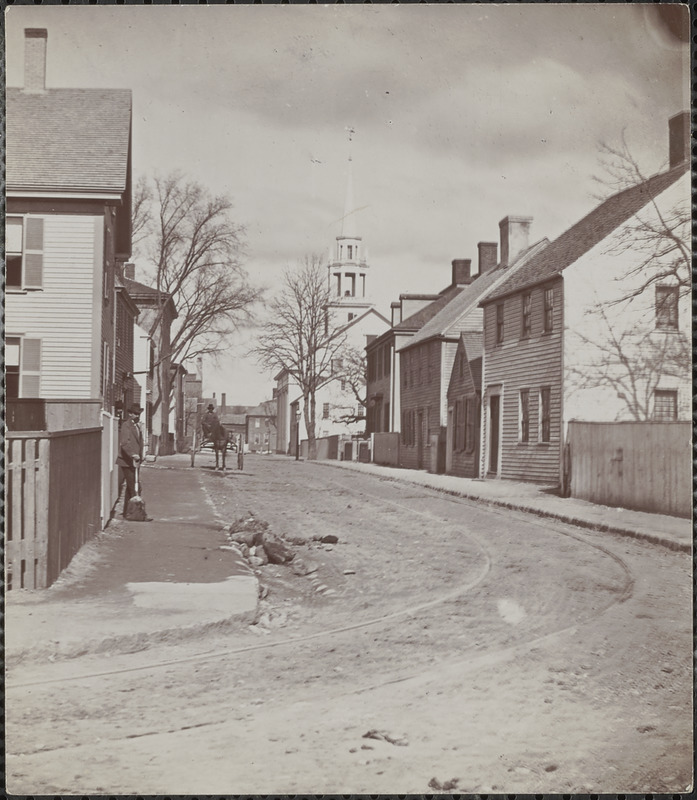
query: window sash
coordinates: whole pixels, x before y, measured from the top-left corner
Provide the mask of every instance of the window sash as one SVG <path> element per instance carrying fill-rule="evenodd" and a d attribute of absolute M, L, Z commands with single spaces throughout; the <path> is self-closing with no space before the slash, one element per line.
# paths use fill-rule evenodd
<path fill-rule="evenodd" d="M 677 390 L 655 390 L 654 395 L 654 419 L 657 421 L 673 421 L 677 420 Z"/>
<path fill-rule="evenodd" d="M 656 327 L 659 329 L 668 329 L 673 330 L 678 328 L 678 287 L 656 286 Z"/>
<path fill-rule="evenodd" d="M 504 305 L 499 303 L 496 307 L 496 343 L 499 344 L 504 341 Z"/>
<path fill-rule="evenodd" d="M 544 331 L 549 332 L 553 330 L 554 318 L 554 288 L 546 288 L 544 291 Z"/>
<path fill-rule="evenodd" d="M 521 442 L 529 442 L 530 437 L 529 434 L 529 404 L 530 394 L 528 389 L 520 390 L 519 420 L 520 422 L 519 437 Z"/>
<path fill-rule="evenodd" d="M 540 390 L 540 426 L 541 430 L 540 441 L 545 442 L 550 442 L 551 438 L 551 391 L 549 387 L 545 387 Z"/>
<path fill-rule="evenodd" d="M 529 338 L 531 334 L 531 294 L 529 293 L 522 296 L 522 338 Z"/>

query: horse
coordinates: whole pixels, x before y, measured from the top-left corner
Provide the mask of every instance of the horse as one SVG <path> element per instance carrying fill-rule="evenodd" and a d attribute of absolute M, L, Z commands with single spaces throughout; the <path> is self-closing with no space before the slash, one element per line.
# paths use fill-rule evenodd
<path fill-rule="evenodd" d="M 224 471 L 226 468 L 226 455 L 228 438 L 226 429 L 219 421 L 215 421 L 209 428 L 203 429 L 207 439 L 212 443 L 216 459 L 215 470 L 220 469 Z M 221 466 L 218 465 L 222 462 Z"/>

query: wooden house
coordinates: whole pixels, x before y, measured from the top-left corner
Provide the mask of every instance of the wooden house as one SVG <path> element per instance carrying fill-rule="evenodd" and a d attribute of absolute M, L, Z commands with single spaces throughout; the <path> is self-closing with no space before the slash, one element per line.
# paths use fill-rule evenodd
<path fill-rule="evenodd" d="M 6 271 L 6 334 L 9 350 L 7 397 L 98 401 L 98 405 L 111 414 L 123 396 L 122 366 L 129 361 L 116 355 L 119 348 L 127 348 L 131 340 L 126 328 L 133 325 L 132 308 L 116 278 L 118 266 L 129 258 L 131 246 L 131 90 L 50 88 L 46 86 L 47 30 L 30 28 L 25 31 L 25 87 L 6 89 L 7 168 Z M 117 312 L 117 294 L 124 298 Z"/>
<path fill-rule="evenodd" d="M 446 447 L 448 416 L 448 393 L 455 356 L 462 334 L 481 333 L 483 326 L 482 311 L 478 304 L 482 298 L 509 275 L 521 268 L 533 254 L 546 246 L 546 239 L 529 247 L 530 217 L 508 217 L 500 222 L 501 244 L 501 262 L 497 265 L 490 260 L 483 261 L 480 254 L 480 269 L 478 274 L 470 275 L 470 260 L 462 260 L 461 269 L 465 272 L 457 282 L 468 285 L 439 310 L 400 350 L 401 422 L 399 459 L 403 467 L 443 472 L 446 468 Z"/>
<path fill-rule="evenodd" d="M 461 334 L 456 352 L 447 393 L 447 406 L 448 410 L 445 461 L 445 471 L 450 474 L 471 478 L 477 477 L 479 472 L 479 460 L 481 395 L 482 333 L 477 330 Z"/>
<path fill-rule="evenodd" d="M 563 483 L 563 449 L 569 420 L 604 421 L 690 418 L 691 387 L 689 354 L 681 363 L 670 355 L 690 338 L 691 317 L 689 291 L 677 284 L 676 252 L 689 259 L 689 119 L 685 113 L 670 120 L 670 169 L 609 197 L 483 298 L 484 346 L 480 475 L 553 484 Z"/>

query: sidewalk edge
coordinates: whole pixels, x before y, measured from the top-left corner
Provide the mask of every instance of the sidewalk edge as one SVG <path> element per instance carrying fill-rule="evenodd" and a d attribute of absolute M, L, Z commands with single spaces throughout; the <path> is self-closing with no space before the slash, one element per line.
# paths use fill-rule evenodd
<path fill-rule="evenodd" d="M 386 471 L 385 476 L 394 481 L 409 484 L 417 484 L 441 493 L 459 497 L 487 505 L 531 514 L 542 518 L 553 519 L 560 522 L 595 531 L 610 533 L 648 542 L 678 552 L 692 553 L 692 543 L 678 541 L 656 534 L 652 534 L 631 528 L 596 522 L 566 514 L 545 510 L 539 507 L 490 498 L 485 498 L 479 495 L 453 489 L 448 489 L 428 482 L 414 481 L 400 475 L 391 475 Z M 316 463 L 342 469 L 353 469 L 346 464 L 324 460 Z"/>

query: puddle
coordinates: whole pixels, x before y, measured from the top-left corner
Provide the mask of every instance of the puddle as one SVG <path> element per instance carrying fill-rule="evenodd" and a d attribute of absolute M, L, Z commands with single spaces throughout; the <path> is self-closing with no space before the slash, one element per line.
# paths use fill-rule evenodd
<path fill-rule="evenodd" d="M 516 601 L 509 598 L 501 598 L 497 602 L 498 611 L 503 620 L 512 625 L 516 625 L 524 619 L 526 615 L 525 611 Z"/>

